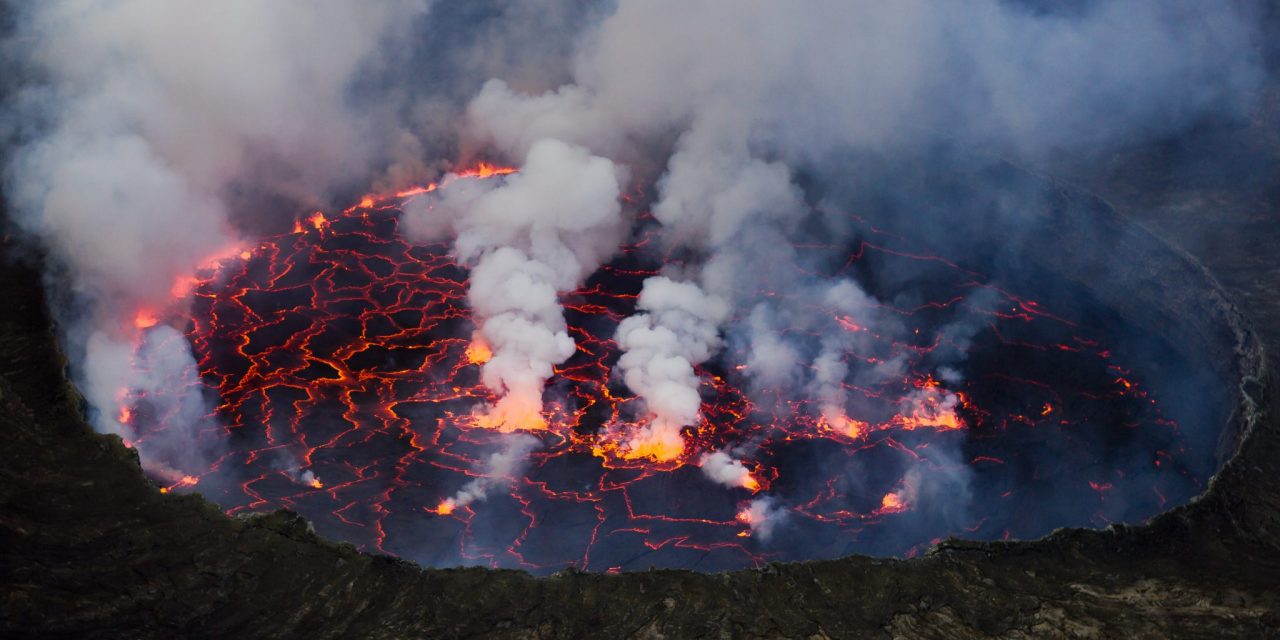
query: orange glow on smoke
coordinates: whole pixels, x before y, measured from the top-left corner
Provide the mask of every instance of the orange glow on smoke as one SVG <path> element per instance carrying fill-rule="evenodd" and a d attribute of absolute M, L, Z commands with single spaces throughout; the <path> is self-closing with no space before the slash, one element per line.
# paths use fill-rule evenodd
<path fill-rule="evenodd" d="M 963 428 L 965 425 L 956 412 L 956 406 L 966 404 L 964 395 L 949 393 L 942 389 L 939 382 L 930 375 L 919 384 L 924 394 L 913 402 L 911 408 L 894 419 L 897 424 L 905 429 L 931 428 L 945 431 Z"/>
<path fill-rule="evenodd" d="M 454 502 L 451 500 L 444 500 L 433 511 L 439 515 L 446 516 L 452 514 L 456 508 Z"/>
<path fill-rule="evenodd" d="M 493 354 L 491 347 L 479 337 L 475 337 L 468 346 L 465 353 L 467 360 L 472 364 L 483 364 L 487 362 L 491 359 Z"/>
<path fill-rule="evenodd" d="M 920 428 L 931 428 L 941 430 L 951 430 L 963 428 L 963 423 L 952 409 L 934 409 L 926 407 L 917 410 L 908 415 L 899 416 L 900 426 L 908 431 Z"/>
<path fill-rule="evenodd" d="M 843 434 L 852 439 L 857 439 L 866 436 L 870 429 L 870 425 L 866 422 L 854 419 L 842 414 L 833 412 L 826 412 L 819 420 L 820 425 L 832 431 Z"/>
<path fill-rule="evenodd" d="M 211 271 L 221 269 L 223 261 L 237 257 L 245 261 L 252 256 L 251 252 L 244 249 L 237 243 L 226 247 L 212 254 L 195 264 L 195 272 L 177 276 L 170 289 L 170 296 L 175 299 L 183 299 L 189 296 L 195 288 L 204 283 L 204 278 L 197 274 L 202 271 Z"/>
<path fill-rule="evenodd" d="M 897 492 L 887 493 L 882 499 L 881 507 L 875 511 L 879 514 L 896 513 L 904 511 L 909 507 L 906 502 Z"/>
<path fill-rule="evenodd" d="M 184 298 L 200 284 L 200 280 L 194 276 L 177 277 L 173 285 L 170 290 L 170 294 L 173 298 L 178 299 Z"/>
<path fill-rule="evenodd" d="M 160 487 L 160 493 L 169 493 L 174 490 L 181 488 L 195 486 L 199 481 L 199 477 L 188 475 L 184 475 L 176 482 L 166 487 Z"/>
<path fill-rule="evenodd" d="M 308 484 L 312 487 L 316 489 L 322 489 L 324 486 L 323 482 L 318 478 L 313 477 Z"/>
<path fill-rule="evenodd" d="M 322 231 L 328 226 L 328 221 L 322 212 L 316 211 L 307 218 L 307 222 L 318 231 Z"/>
<path fill-rule="evenodd" d="M 394 193 L 395 198 L 407 198 L 435 191 L 439 186 L 435 183 L 430 183 L 429 185 L 414 187 Z"/>
<path fill-rule="evenodd" d="M 654 426 L 650 426 L 631 438 L 628 442 L 625 451 L 618 452 L 621 458 L 628 460 L 635 460 L 647 458 L 656 462 L 670 462 L 678 459 L 684 452 L 685 448 L 683 439 L 677 431 L 673 433 L 670 429 Z"/>
<path fill-rule="evenodd" d="M 836 319 L 839 324 L 848 331 L 853 332 L 865 331 L 865 328 L 855 322 L 847 316 L 837 316 Z"/>
<path fill-rule="evenodd" d="M 510 394 L 491 407 L 474 413 L 474 423 L 477 427 L 496 430 L 505 433 L 523 430 L 528 431 L 544 430 L 548 428 L 548 423 L 541 413 L 541 402 L 539 398 L 525 399 Z"/>
<path fill-rule="evenodd" d="M 139 310 L 135 316 L 134 321 L 134 326 L 138 329 L 145 329 L 150 328 L 158 324 L 159 320 L 158 316 L 153 312 L 146 310 Z"/>
<path fill-rule="evenodd" d="M 750 475 L 745 475 L 742 484 L 743 487 L 753 492 L 759 491 L 760 486 L 759 481 Z"/>
<path fill-rule="evenodd" d="M 480 163 L 473 167 L 464 169 L 448 174 L 439 182 L 434 182 L 406 188 L 390 194 L 372 194 L 366 195 L 351 209 L 370 209 L 387 200 L 394 199 L 402 200 L 425 194 L 434 192 L 454 179 L 463 178 L 487 178 L 512 174 L 518 172 L 518 168 Z M 301 232 L 300 226 L 294 232 Z"/>
<path fill-rule="evenodd" d="M 487 178 L 495 176 L 506 175 L 517 172 L 517 168 L 494 165 L 482 162 L 473 168 L 460 171 L 455 174 L 459 177 L 468 178 Z"/>
<path fill-rule="evenodd" d="M 323 232 L 328 227 L 329 223 L 323 212 L 315 211 L 302 219 L 296 220 L 294 224 L 293 233 L 298 234 L 306 233 L 309 227 L 313 228 L 317 231 Z"/>

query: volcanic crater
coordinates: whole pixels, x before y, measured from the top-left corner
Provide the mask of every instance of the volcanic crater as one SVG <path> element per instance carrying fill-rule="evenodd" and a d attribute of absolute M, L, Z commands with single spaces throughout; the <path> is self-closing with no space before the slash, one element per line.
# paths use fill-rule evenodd
<path fill-rule="evenodd" d="M 1081 326 L 1110 326 L 1118 335 L 1089 337 L 1100 342 L 1086 351 L 1078 341 L 1062 343 L 1082 350 L 1021 347 L 1052 362 L 1089 362 L 1095 377 L 1082 376 L 1115 396 L 1097 407 L 1174 417 L 1179 407 L 1179 388 L 1162 389 L 1160 371 L 1140 369 L 1143 356 L 1202 372 L 1197 400 L 1207 391 L 1223 403 L 1192 402 L 1203 414 L 1179 417 L 1176 431 L 1154 420 L 1148 425 L 1166 438 L 1177 432 L 1190 445 L 1179 472 L 1149 476 L 1137 487 L 1140 511 L 1171 506 L 1199 491 L 1212 469 L 1221 465 L 1201 496 L 1137 526 L 1108 525 L 1104 530 L 1063 529 L 1035 542 L 963 542 L 948 538 L 914 561 L 878 560 L 860 554 L 826 562 L 769 563 L 757 570 L 702 574 L 688 571 L 625 572 L 620 576 L 558 571 L 551 580 L 485 569 L 433 571 L 359 552 L 316 536 L 311 523 L 287 511 L 227 519 L 222 511 L 247 504 L 243 491 L 260 487 L 250 510 L 270 507 L 276 501 L 302 511 L 312 499 L 320 503 L 309 515 L 331 537 L 376 548 L 378 539 L 333 525 L 334 509 L 341 506 L 327 489 L 346 482 L 340 462 L 314 472 L 319 487 L 300 486 L 308 479 L 266 466 L 261 479 L 238 469 L 271 431 L 262 428 L 237 437 L 220 423 L 203 436 L 232 444 L 215 472 L 235 470 L 237 481 L 207 493 L 223 502 L 220 508 L 198 496 L 157 493 L 134 453 L 113 436 L 93 435 L 50 332 L 40 281 L 31 270 L 12 265 L 3 273 L 16 313 L 7 316 L 3 343 L 23 370 L 5 375 L 5 448 L 10 525 L 45 532 L 39 541 L 20 535 L 10 547 L 32 600 L 8 600 L 12 620 L 75 633 L 151 628 L 157 616 L 183 629 L 198 625 L 208 636 L 252 629 L 255 634 L 304 633 L 328 638 L 352 633 L 387 638 L 405 634 L 492 633 L 495 625 L 521 634 L 633 633 L 637 627 L 685 635 L 783 625 L 789 633 L 872 633 L 890 629 L 913 638 L 944 628 L 961 636 L 1059 628 L 1054 611 L 1072 619 L 1090 619 L 1095 629 L 1166 630 L 1171 620 L 1132 610 L 1132 602 L 1178 608 L 1178 633 L 1266 628 L 1268 575 L 1275 575 L 1264 550 L 1275 521 L 1274 470 L 1278 431 L 1269 417 L 1275 382 L 1259 338 L 1200 264 L 1116 213 L 1095 196 L 1004 166 L 999 169 L 1014 191 L 1035 195 L 1013 209 L 990 208 L 1039 221 L 1027 227 L 1020 267 L 1042 294 L 1066 291 L 1092 301 L 1090 318 L 1063 318 L 1076 326 L 1036 317 L 992 320 L 1054 327 L 1070 338 Z M 371 240 L 357 231 L 394 224 L 396 207 L 326 217 L 323 231 L 314 227 L 283 236 L 200 283 L 199 304 L 182 340 L 208 335 L 219 293 L 285 255 L 281 247 L 306 256 L 345 237 L 360 247 Z M 493 553 L 463 558 L 470 518 L 438 514 L 439 503 L 468 474 L 462 461 L 447 470 L 423 467 L 453 481 L 405 492 L 408 514 L 445 531 L 438 547 L 454 558 L 414 557 L 411 549 L 385 549 L 422 562 L 500 564 L 507 551 L 500 543 L 488 548 Z M 1088 483 L 1121 466 L 1084 465 L 1059 486 L 1087 499 L 1074 525 L 1100 525 L 1116 489 L 1098 491 Z M 465 313 L 451 319 L 435 362 L 464 382 L 467 333 Z M 931 176 L 937 205 L 961 203 L 983 209 L 993 195 L 966 187 L 966 176 Z M 327 285 L 316 283 L 333 261 L 310 270 L 293 294 L 256 293 L 258 312 L 290 308 Z M 349 254 L 345 275 L 354 285 L 395 273 L 395 263 Z M 973 392 L 976 405 L 980 393 L 997 398 L 996 408 L 1031 418 L 1050 400 L 1043 394 L 1012 403 L 999 393 L 1008 386 Z M 747 544 L 736 537 L 742 522 L 707 525 L 708 530 L 735 534 L 728 563 L 757 562 Z M 1123 378 L 1150 394 L 1122 393 L 1121 376 L 1095 351 L 1110 337 L 1111 358 L 1136 364 Z M 578 460 L 596 476 L 616 472 L 593 452 L 567 453 L 539 465 Z M 397 360 L 393 351 L 363 363 L 358 372 L 400 371 L 420 360 Z M 455 287 L 464 274 L 429 247 L 415 250 L 450 276 L 435 283 Z M 210 375 L 220 362 L 206 353 L 199 384 L 211 391 L 242 378 Z M 335 378 L 334 371 L 310 365 L 279 368 L 307 383 Z M 748 489 L 714 492 L 697 477 L 709 504 L 737 505 Z M 289 404 L 273 425 L 282 443 L 298 444 Z M 393 500 L 354 502 L 391 523 L 398 517 Z M 562 603 L 585 597 L 610 617 L 567 610 Z M 670 544 L 672 563 L 713 554 Z M 1172 481 L 1186 491 L 1153 501 L 1150 487 Z M 859 523 L 873 533 L 906 513 L 888 513 Z M 989 372 L 1009 365 L 997 355 L 1009 348 L 989 328 L 995 361 Z M 579 543 L 533 572 L 578 559 Z M 1063 377 L 1043 365 L 1035 370 L 1078 385 L 1084 364 Z M 364 295 L 346 297 L 344 313 L 368 309 Z M 854 499 L 873 512 L 880 487 Z M 406 451 L 404 429 L 391 432 L 392 451 Z M 509 535 L 519 535 L 533 520 L 522 510 Z M 974 428 L 917 432 L 952 439 Z M 531 485 L 505 484 L 497 504 Z M 44 590 L 53 585 L 66 595 L 51 606 Z M 1006 599 L 1017 592 L 1021 611 L 1010 617 Z M 105 540 L 84 532 L 108 528 L 121 533 Z M 820 443 L 832 451 L 851 451 L 839 440 Z M 233 394 L 224 394 L 222 411 L 237 408 Z M 226 325 L 234 334 L 254 325 L 238 321 Z M 656 564 L 664 545 L 638 562 Z M 925 261 L 931 269 L 956 274 L 951 266 Z M 449 443 L 464 452 L 467 433 Z M 369 442 L 388 434 L 369 428 Z M 1027 283 L 1006 280 L 1008 292 Z M 1051 295 L 1035 307 L 1050 311 Z M 92 585 L 132 585 L 127 591 Z M 36 421 L 30 407 L 47 407 Z M 849 203 L 864 212 L 875 203 Z M 219 356 L 234 362 L 234 348 Z"/>
<path fill-rule="evenodd" d="M 196 470 L 185 452 L 149 465 L 164 491 L 199 492 L 233 515 L 287 508 L 307 518 L 321 535 L 431 566 L 482 565 L 548 573 L 569 567 L 605 573 L 656 567 L 715 571 L 848 555 L 915 556 L 945 538 L 1032 539 L 1064 526 L 1104 527 L 1113 522 L 1139 522 L 1201 493 L 1238 438 L 1227 325 L 1215 325 L 1219 303 L 1190 281 L 1142 274 L 1161 254 L 1123 233 L 1102 203 L 1052 190 L 1046 210 L 1004 207 L 1001 228 L 1026 228 L 1025 253 L 992 250 L 981 233 L 946 256 L 911 235 L 922 215 L 865 199 L 847 201 L 851 242 L 797 246 L 805 276 L 852 280 L 875 299 L 866 309 L 802 308 L 828 323 L 783 329 L 798 340 L 817 344 L 825 330 L 848 333 L 839 408 L 784 387 L 747 392 L 750 345 L 733 344 L 701 367 L 703 415 L 672 454 L 630 450 L 625 434 L 645 420 L 644 410 L 618 378 L 615 333 L 620 320 L 634 313 L 643 281 L 679 261 L 647 237 L 648 215 L 638 211 L 633 241 L 562 301 L 577 350 L 548 383 L 546 420 L 513 435 L 484 425 L 474 408 L 495 398 L 479 379 L 490 350 L 477 335 L 466 300 L 468 272 L 440 245 L 411 243 L 399 233 L 403 206 L 433 195 L 435 187 L 370 198 L 343 212 L 308 214 L 288 233 L 274 236 L 206 268 L 196 280 L 191 318 L 165 318 L 183 329 L 199 360 L 199 373 L 126 398 L 121 417 L 137 428 L 139 448 L 187 416 L 159 414 L 150 401 L 157 395 L 189 393 L 194 378 L 215 407 L 192 446 L 217 453 Z M 930 175 L 943 210 L 988 211 L 991 194 L 964 189 L 965 180 Z M 712 454 L 740 451 L 734 477 L 717 485 L 698 471 Z M 1134 272 L 1096 272 L 1111 251 L 1132 252 Z M 145 365 L 159 319 L 141 313 L 139 360 Z M 1201 313 L 1166 315 L 1159 304 L 1191 298 Z M 920 194 L 932 225 L 952 224 Z M 1024 186 L 1027 179 L 1008 166 L 1001 182 Z M 783 307 L 806 304 L 778 291 L 768 293 Z"/>

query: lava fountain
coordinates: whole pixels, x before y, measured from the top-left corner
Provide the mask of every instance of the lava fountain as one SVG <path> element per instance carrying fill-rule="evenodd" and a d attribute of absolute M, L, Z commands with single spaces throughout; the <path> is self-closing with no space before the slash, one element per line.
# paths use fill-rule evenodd
<path fill-rule="evenodd" d="M 867 273 L 909 268 L 911 296 L 879 286 L 876 304 L 906 330 L 882 334 L 836 306 L 802 309 L 859 339 L 842 356 L 845 367 L 893 364 L 897 373 L 867 381 L 849 375 L 838 380 L 839 404 L 777 388 L 747 391 L 751 354 L 735 343 L 698 367 L 702 405 L 697 423 L 682 430 L 683 441 L 665 449 L 636 448 L 625 437 L 648 416 L 617 375 L 617 325 L 634 313 L 643 282 L 679 260 L 654 239 L 655 222 L 639 210 L 631 239 L 579 289 L 560 297 L 576 350 L 547 383 L 544 410 L 512 433 L 487 426 L 475 408 L 496 401 L 478 376 L 493 350 L 477 335 L 466 300 L 469 271 L 452 259 L 448 245 L 411 244 L 399 233 L 403 205 L 433 195 L 434 186 L 365 199 L 344 212 L 308 214 L 289 233 L 266 238 L 202 270 L 191 284 L 190 317 L 140 310 L 135 323 L 141 341 L 163 327 L 178 327 L 199 360 L 186 392 L 205 394 L 215 407 L 192 446 L 219 452 L 209 467 L 155 475 L 165 491 L 198 491 L 233 515 L 285 508 L 307 517 L 322 535 L 431 566 L 480 565 L 546 573 L 569 566 L 605 572 L 657 566 L 711 571 L 858 553 L 912 557 L 946 536 L 1031 539 L 1060 526 L 1097 526 L 1149 517 L 1200 492 L 1205 473 L 1190 462 L 1187 441 L 1154 392 L 1111 346 L 1133 331 L 1121 317 L 999 287 L 985 275 L 850 213 L 851 241 L 816 248 L 846 256 L 823 276 L 865 280 Z M 182 417 L 160 413 L 143 390 L 126 390 L 119 419 L 136 427 L 140 447 Z M 963 375 L 931 364 L 938 349 L 964 350 Z M 941 330 L 961 316 L 980 319 L 963 343 Z M 501 180 L 510 170 L 484 166 L 460 179 Z M 795 340 L 821 340 L 809 328 L 791 328 Z M 1069 281 L 1045 289 L 1079 298 Z M 785 306 L 791 291 L 765 292 Z"/>

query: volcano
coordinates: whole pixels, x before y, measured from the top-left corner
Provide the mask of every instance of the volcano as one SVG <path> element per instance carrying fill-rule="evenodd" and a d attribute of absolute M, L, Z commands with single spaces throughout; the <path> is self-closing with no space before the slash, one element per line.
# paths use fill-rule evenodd
<path fill-rule="evenodd" d="M 1274 353 L 1280 348 L 1280 1 L 934 0 L 806 4 L 596 0 L 337 3 L 0 1 L 0 294 L 0 636 L 20 638 L 1011 638 L 1277 638 L 1280 616 L 1280 438 Z"/>

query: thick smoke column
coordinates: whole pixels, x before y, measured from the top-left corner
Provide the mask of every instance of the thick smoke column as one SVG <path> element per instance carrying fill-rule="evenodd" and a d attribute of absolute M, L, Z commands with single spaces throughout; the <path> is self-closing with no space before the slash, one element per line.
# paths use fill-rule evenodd
<path fill-rule="evenodd" d="M 692 283 L 674 281 L 662 276 L 646 280 L 637 303 L 638 314 L 626 319 L 619 325 L 615 339 L 624 352 L 617 365 L 628 387 L 643 400 L 652 420 L 637 433 L 625 434 L 629 457 L 649 457 L 661 461 L 673 460 L 684 451 L 684 442 L 679 430 L 696 422 L 700 411 L 699 380 L 693 367 L 708 360 L 720 345 L 717 327 L 728 316 L 729 308 L 725 301 L 715 296 L 709 296 Z"/>
<path fill-rule="evenodd" d="M 461 261 L 472 266 L 469 300 L 480 325 L 475 339 L 489 355 L 483 369 L 483 382 L 501 398 L 479 415 L 479 424 L 505 431 L 546 428 L 542 414 L 542 390 L 554 367 L 574 354 L 574 342 L 567 332 L 558 294 L 575 288 L 619 244 L 621 229 L 618 174 L 612 162 L 556 140 L 542 140 L 531 148 L 521 171 L 494 188 L 473 183 L 456 190 L 446 183 L 440 202 L 428 201 L 407 211 L 405 225 L 410 238 L 429 241 L 450 230 L 456 236 L 455 251 Z"/>
<path fill-rule="evenodd" d="M 875 313 L 874 301 L 852 282 L 840 281 L 821 291 L 822 302 L 833 311 L 833 317 L 823 319 L 829 323 L 821 343 L 821 348 L 809 367 L 812 373 L 811 394 L 818 401 L 821 418 L 828 427 L 855 437 L 861 435 L 866 427 L 865 422 L 849 417 L 846 406 L 848 394 L 843 385 L 851 372 L 845 354 L 867 342 L 865 327 L 884 325 L 887 321 Z M 883 379 L 891 378 L 902 374 L 897 362 L 887 362 L 864 371 L 864 376 L 874 370 L 874 376 Z"/>

